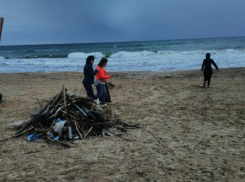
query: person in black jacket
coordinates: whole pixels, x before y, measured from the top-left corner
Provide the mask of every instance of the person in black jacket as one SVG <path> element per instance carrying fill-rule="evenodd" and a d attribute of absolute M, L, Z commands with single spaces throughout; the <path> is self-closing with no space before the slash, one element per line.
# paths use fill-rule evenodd
<path fill-rule="evenodd" d="M 91 55 L 87 57 L 85 66 L 84 67 L 84 77 L 83 82 L 82 82 L 85 89 L 87 93 L 87 96 L 93 99 L 94 100 L 98 98 L 98 96 L 96 95 L 94 95 L 93 88 L 92 89 L 92 84 L 94 84 L 94 76 L 97 74 L 98 70 L 94 70 L 93 68 L 93 64 L 95 59 L 93 55 L 92 57 Z"/>
<path fill-rule="evenodd" d="M 202 68 L 201 69 L 204 73 L 204 81 L 203 86 L 205 89 L 206 85 L 206 81 L 208 81 L 207 86 L 207 88 L 210 88 L 210 84 L 212 75 L 213 74 L 212 65 L 213 64 L 216 69 L 217 70 L 218 70 L 218 66 L 216 64 L 213 59 L 210 58 L 210 53 L 207 53 L 206 55 L 206 59 L 203 60 Z"/>

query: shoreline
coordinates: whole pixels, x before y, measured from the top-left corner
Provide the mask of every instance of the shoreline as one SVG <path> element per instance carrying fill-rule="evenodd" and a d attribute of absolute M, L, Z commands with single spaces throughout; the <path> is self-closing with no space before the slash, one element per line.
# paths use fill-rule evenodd
<path fill-rule="evenodd" d="M 118 72 L 112 71 L 113 72 L 108 71 L 107 70 L 108 74 L 110 73 L 114 73 L 112 74 L 117 73 L 161 73 L 159 74 L 168 73 L 175 73 L 184 72 L 197 71 L 202 69 L 186 69 L 184 70 L 176 70 L 160 71 L 116 71 Z M 16 72 L 4 73 L 0 73 L 0 75 L 7 74 L 28 74 L 26 73 L 31 74 L 31 73 L 38 74 L 47 74 L 64 73 L 78 73 L 80 74 L 84 72 L 80 71 L 60 71 L 58 72 Z M 219 68 L 219 70 L 223 70 L 236 69 L 244 69 L 245 67 L 230 67 L 228 68 Z M 214 67 L 213 69 L 215 71 L 216 71 Z"/>

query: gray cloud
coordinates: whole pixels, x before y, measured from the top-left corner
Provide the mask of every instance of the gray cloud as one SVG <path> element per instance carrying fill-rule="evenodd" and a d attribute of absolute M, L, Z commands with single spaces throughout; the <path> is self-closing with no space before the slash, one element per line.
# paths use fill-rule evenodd
<path fill-rule="evenodd" d="M 122 1 L 110 0 L 89 0 L 91 1 L 83 0 L 41 0 L 0 0 L 0 16 L 5 18 L 2 40 L 2 45 L 25 44 L 65 43 L 105 42 L 120 41 L 149 40 L 177 39 L 192 38 L 218 37 L 235 36 L 245 36 L 245 12 L 244 10 L 245 4 L 244 0 L 180 0 L 126 0 Z"/>

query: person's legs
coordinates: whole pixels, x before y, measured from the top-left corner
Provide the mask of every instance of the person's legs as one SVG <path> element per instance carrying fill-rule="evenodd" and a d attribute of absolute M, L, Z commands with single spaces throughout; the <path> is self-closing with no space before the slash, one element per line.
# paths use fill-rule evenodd
<path fill-rule="evenodd" d="M 88 97 L 93 98 L 91 99 L 96 99 L 93 91 L 92 85 L 90 84 L 83 83 L 83 85 L 86 91 Z"/>
<path fill-rule="evenodd" d="M 204 79 L 203 86 L 205 89 L 206 86 L 207 76 L 204 72 Z"/>
<path fill-rule="evenodd" d="M 102 93 L 103 89 L 102 91 L 102 84 L 98 84 L 97 86 L 96 84 L 97 95 L 97 99 L 98 97 L 101 101 L 102 97 L 103 91 Z"/>
<path fill-rule="evenodd" d="M 105 85 L 104 84 L 100 84 L 102 85 L 102 90 L 101 101 L 102 105 L 105 104 L 105 98 L 106 92 Z"/>
<path fill-rule="evenodd" d="M 212 73 L 210 73 L 208 79 L 208 88 L 210 85 L 211 81 Z"/>
<path fill-rule="evenodd" d="M 98 98 L 100 99 L 102 105 L 105 104 L 105 95 L 106 91 L 105 86 L 104 84 L 100 84 L 96 85 L 96 86 Z"/>

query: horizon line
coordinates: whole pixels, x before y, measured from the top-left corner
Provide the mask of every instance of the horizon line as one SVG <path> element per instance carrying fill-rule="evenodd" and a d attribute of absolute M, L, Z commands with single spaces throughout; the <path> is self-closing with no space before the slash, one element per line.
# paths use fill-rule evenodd
<path fill-rule="evenodd" d="M 245 35 L 243 36 L 235 36 L 219 37 L 210 37 L 194 38 L 186 38 L 170 39 L 161 39 L 145 40 L 138 40 L 124 41 L 120 41 L 102 42 L 104 41 L 100 42 L 92 42 L 76 43 L 59 43 L 43 44 L 24 44 L 8 45 L 0 45 L 0 47 L 15 46 L 30 46 L 47 45 L 61 45 L 78 44 L 96 44 L 117 43 L 135 42 L 144 42 L 159 41 L 163 41 L 180 40 L 187 40 L 204 39 L 210 39 L 227 38 L 234 38 L 245 37 Z"/>

